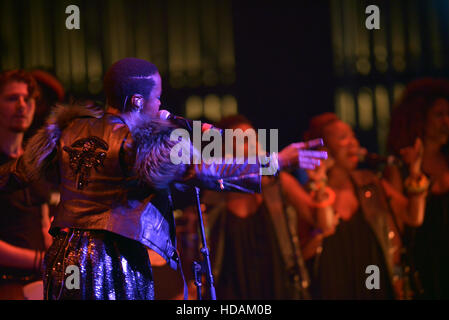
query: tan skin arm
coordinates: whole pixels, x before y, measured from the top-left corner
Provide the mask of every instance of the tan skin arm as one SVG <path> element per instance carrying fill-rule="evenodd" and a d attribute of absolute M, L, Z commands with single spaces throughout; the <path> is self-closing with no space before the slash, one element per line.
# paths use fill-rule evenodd
<path fill-rule="evenodd" d="M 334 232 L 333 231 L 335 227 L 334 220 L 334 215 L 333 211 L 330 207 L 328 208 L 314 209 L 312 205 L 313 199 L 293 176 L 285 172 L 281 172 L 280 175 L 281 184 L 287 199 L 291 205 L 295 208 L 299 215 L 311 225 L 319 228 L 323 231 L 323 235 L 327 235 Z"/>
<path fill-rule="evenodd" d="M 393 211 L 397 218 L 404 223 L 410 226 L 415 227 L 422 225 L 424 218 L 425 209 L 426 203 L 426 192 L 418 194 L 410 195 L 407 197 L 396 189 L 387 181 L 383 179 L 381 182 L 385 191 L 387 195 L 390 199 L 390 203 Z"/>
<path fill-rule="evenodd" d="M 33 270 L 38 262 L 37 259 L 39 258 L 43 259 L 43 252 L 40 257 L 36 257 L 36 251 L 34 250 L 18 247 L 10 244 L 4 241 L 0 240 L 0 265 L 4 267 L 9 267 L 23 269 Z M 41 204 L 42 224 L 42 231 L 45 243 L 45 247 L 48 249 L 52 242 L 52 238 L 48 231 L 50 227 L 49 208 L 47 203 Z"/>
<path fill-rule="evenodd" d="M 35 267 L 36 253 L 34 250 L 27 249 L 15 246 L 8 243 L 0 240 L 0 256 L 1 266 L 32 270 Z"/>
<path fill-rule="evenodd" d="M 392 166 L 387 168 L 385 174 L 386 179 L 382 179 L 382 185 L 387 195 L 390 199 L 390 203 L 393 211 L 398 220 L 410 226 L 415 227 L 422 225 L 424 218 L 427 192 L 405 196 L 404 194 L 402 178 L 398 168 Z M 421 168 L 423 152 L 423 145 L 421 139 L 416 139 L 415 146 L 401 149 L 401 154 L 405 163 L 408 164 L 411 178 L 415 178 L 421 175 Z"/>
<path fill-rule="evenodd" d="M 338 219 L 335 212 L 334 208 L 330 205 L 324 208 L 319 208 L 315 209 L 315 213 L 317 220 L 317 226 L 323 231 L 322 236 L 325 237 L 329 236 L 335 233 L 335 230 L 338 223 Z M 323 197 L 318 194 L 317 197 Z"/>
<path fill-rule="evenodd" d="M 48 203 L 45 203 L 41 205 L 41 215 L 42 215 L 41 219 L 42 229 L 42 233 L 44 238 L 45 248 L 47 249 L 51 246 L 52 242 L 52 237 L 48 232 L 50 228 L 51 224 L 50 213 L 50 209 Z"/>
<path fill-rule="evenodd" d="M 389 184 L 397 191 L 402 194 L 404 191 L 403 184 L 403 180 L 400 171 L 397 166 L 390 165 L 386 166 L 383 172 L 383 178 L 388 181 Z"/>

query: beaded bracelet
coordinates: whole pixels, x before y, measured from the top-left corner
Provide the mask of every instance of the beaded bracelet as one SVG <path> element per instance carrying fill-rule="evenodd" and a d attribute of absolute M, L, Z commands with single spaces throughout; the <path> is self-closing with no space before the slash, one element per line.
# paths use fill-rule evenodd
<path fill-rule="evenodd" d="M 409 176 L 405 181 L 404 184 L 405 190 L 406 188 L 407 193 L 412 194 L 419 194 L 427 191 L 430 185 L 430 181 L 427 177 L 427 176 L 421 173 L 420 176 L 414 179 Z"/>
<path fill-rule="evenodd" d="M 328 179 L 323 177 L 323 178 L 320 179 L 316 181 L 310 181 L 307 186 L 308 186 L 309 190 L 314 191 L 315 191 L 326 188 L 327 186 Z"/>

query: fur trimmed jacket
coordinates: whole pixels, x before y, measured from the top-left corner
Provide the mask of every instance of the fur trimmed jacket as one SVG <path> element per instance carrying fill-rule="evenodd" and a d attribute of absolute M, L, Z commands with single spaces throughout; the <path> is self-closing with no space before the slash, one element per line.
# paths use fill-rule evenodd
<path fill-rule="evenodd" d="M 194 165 L 174 164 L 170 158 L 170 152 L 177 141 L 172 141 L 170 137 L 173 127 L 169 122 L 141 117 L 135 119 L 129 118 L 125 121 L 122 117 L 104 112 L 99 109 L 72 106 L 55 108 L 46 125 L 37 132 L 28 142 L 23 156 L 17 160 L 0 167 L 0 190 L 24 188 L 28 183 L 52 172 L 58 176 L 61 199 L 49 233 L 55 234 L 60 228 L 70 228 L 106 230 L 140 242 L 162 256 L 175 269 L 179 261 L 176 250 L 175 227 L 169 186 L 176 182 L 180 182 L 214 190 L 249 192 L 260 192 L 260 165 L 244 163 L 207 164 L 203 163 Z M 189 142 L 183 148 L 193 148 Z"/>

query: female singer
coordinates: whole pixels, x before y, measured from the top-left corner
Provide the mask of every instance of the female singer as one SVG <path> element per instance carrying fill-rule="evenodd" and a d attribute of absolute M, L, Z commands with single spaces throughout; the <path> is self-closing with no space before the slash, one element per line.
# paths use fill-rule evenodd
<path fill-rule="evenodd" d="M 430 177 L 431 185 L 427 201 L 425 217 L 422 226 L 412 230 L 410 247 L 422 284 L 423 293 L 419 298 L 432 299 L 449 299 L 449 291 L 449 234 L 449 156 L 447 147 L 449 136 L 449 81 L 440 79 L 421 79 L 410 83 L 398 104 L 394 109 L 392 117 L 388 142 L 389 151 L 397 156 L 402 148 L 419 137 L 423 142 L 423 154 L 422 171 Z M 385 174 L 396 189 L 401 191 L 403 187 L 404 173 L 396 167 L 389 167 Z"/>
<path fill-rule="evenodd" d="M 261 194 L 243 194 L 235 192 L 216 193 L 212 192 L 204 193 L 202 201 L 206 206 L 207 226 L 209 231 L 212 256 L 212 263 L 218 299 L 309 299 L 309 277 L 304 263 L 298 238 L 297 222 L 300 215 L 311 224 L 325 230 L 333 225 L 326 220 L 326 212 L 321 216 L 315 216 L 306 208 L 312 201 L 293 176 L 286 172 L 281 172 L 278 178 L 263 176 Z M 226 118 L 216 125 L 221 128 L 238 129 L 244 131 L 253 129 L 249 120 L 239 115 Z M 244 148 L 245 156 L 253 146 L 248 141 L 235 147 Z"/>
<path fill-rule="evenodd" d="M 318 210 L 332 210 L 339 221 L 332 234 L 324 238 L 322 245 L 317 247 L 315 285 L 319 299 L 383 299 L 404 298 L 400 292 L 400 266 L 399 252 L 400 246 L 398 225 L 403 223 L 417 227 L 422 223 L 424 216 L 425 199 L 427 182 L 420 169 L 421 159 L 421 143 L 418 139 L 414 146 L 402 150 L 408 161 L 410 173 L 406 186 L 408 197 L 395 190 L 387 181 L 378 178 L 373 172 L 357 169 L 360 151 L 360 145 L 351 127 L 342 121 L 334 113 L 327 113 L 314 117 L 304 138 L 311 139 L 318 136 L 323 137 L 331 162 L 324 163 L 322 168 L 314 172 L 309 172 L 310 180 L 308 187 L 311 193 L 321 205 L 316 206 Z M 326 194 L 331 195 L 335 192 L 335 201 L 326 200 Z"/>
<path fill-rule="evenodd" d="M 45 299 L 81 299 L 86 300 L 141 299 L 154 299 L 154 283 L 147 248 L 157 252 L 174 270 L 181 264 L 176 248 L 176 239 L 170 187 L 175 181 L 215 190 L 260 192 L 260 176 L 261 164 L 237 163 L 237 159 L 231 159 L 231 163 L 205 163 L 195 164 L 175 163 L 171 157 L 174 145 L 178 143 L 170 139 L 175 124 L 158 119 L 162 86 L 161 77 L 156 66 L 145 60 L 134 58 L 124 58 L 114 63 L 106 73 L 104 81 L 107 109 L 103 110 L 84 107 L 62 107 L 55 109 L 46 125 L 30 138 L 21 157 L 0 166 L 0 190 L 12 190 L 21 188 L 54 170 L 54 176 L 59 176 L 60 203 L 50 229 L 54 241 L 45 255 L 44 295 Z M 278 163 L 277 169 L 298 164 L 300 151 L 304 148 L 301 144 L 288 147 L 271 157 L 273 164 Z M 73 280 L 74 286 L 66 286 L 70 281 L 68 267 L 78 270 L 78 281 Z M 180 142 L 187 151 L 191 149 L 191 143 L 185 140 Z"/>

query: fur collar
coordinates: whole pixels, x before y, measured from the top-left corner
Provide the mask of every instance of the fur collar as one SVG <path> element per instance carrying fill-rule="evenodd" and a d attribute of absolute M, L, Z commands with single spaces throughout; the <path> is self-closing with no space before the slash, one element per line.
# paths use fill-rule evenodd
<path fill-rule="evenodd" d="M 192 145 L 187 141 L 171 141 L 170 136 L 175 127 L 171 122 L 135 114 L 122 114 L 121 117 L 130 130 L 133 141 L 133 148 L 137 154 L 134 165 L 134 171 L 143 182 L 157 189 L 166 189 L 172 181 L 180 180 L 184 175 L 187 169 L 187 165 L 171 163 L 170 153 L 175 145 L 181 143 L 182 152 L 192 152 Z M 45 125 L 37 131 L 35 135 L 30 138 L 26 145 L 23 160 L 27 168 L 27 175 L 30 180 L 35 180 L 41 177 L 56 155 L 56 148 L 62 132 L 75 118 L 88 117 L 101 118 L 104 114 L 103 110 L 95 107 L 75 106 L 57 106 L 53 110 Z"/>
<path fill-rule="evenodd" d="M 192 145 L 186 141 L 179 142 L 171 140 L 170 137 L 172 132 L 175 127 L 170 121 L 139 116 L 126 116 L 125 121 L 129 128 L 134 141 L 136 153 L 136 157 L 134 169 L 138 177 L 144 182 L 157 189 L 166 189 L 173 181 L 180 180 L 186 172 L 187 166 L 182 164 L 175 164 L 171 161 L 170 154 L 174 146 L 180 142 L 183 152 L 187 152 Z"/>
<path fill-rule="evenodd" d="M 72 120 L 81 117 L 90 117 L 101 118 L 105 112 L 101 108 L 94 106 L 80 106 L 76 105 L 70 106 L 59 105 L 54 107 L 44 126 L 39 129 L 36 134 L 31 137 L 26 144 L 23 156 L 23 160 L 28 170 L 28 177 L 33 180 L 39 178 L 53 157 L 49 157 L 55 150 L 62 131 L 69 125 Z"/>

